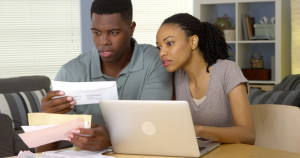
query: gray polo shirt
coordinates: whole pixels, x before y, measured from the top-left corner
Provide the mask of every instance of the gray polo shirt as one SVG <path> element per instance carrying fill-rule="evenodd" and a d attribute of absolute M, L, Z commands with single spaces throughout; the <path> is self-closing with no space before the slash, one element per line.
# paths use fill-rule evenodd
<path fill-rule="evenodd" d="M 114 81 L 117 81 L 118 96 L 120 100 L 170 100 L 172 95 L 172 74 L 167 72 L 159 58 L 158 50 L 154 46 L 143 44 L 138 44 L 132 37 L 131 41 L 134 45 L 134 51 L 130 63 L 122 70 L 117 78 L 113 78 L 102 73 L 99 54 L 95 48 L 88 52 L 80 55 L 76 58 L 63 65 L 56 76 L 55 80 L 59 81 L 78 82 Z M 92 122 L 104 125 L 104 123 L 100 109 L 99 104 L 92 104 L 88 105 L 77 105 L 73 113 L 84 114 L 93 114 Z"/>

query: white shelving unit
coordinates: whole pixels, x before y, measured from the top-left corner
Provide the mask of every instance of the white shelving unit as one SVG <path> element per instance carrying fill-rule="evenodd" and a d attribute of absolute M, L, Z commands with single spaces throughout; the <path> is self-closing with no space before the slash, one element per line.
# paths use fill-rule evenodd
<path fill-rule="evenodd" d="M 194 16 L 200 19 L 201 21 L 205 21 L 214 24 L 218 17 L 222 17 L 222 14 L 226 14 L 233 19 L 232 24 L 235 27 L 236 35 L 235 41 L 226 41 L 231 47 L 231 51 L 234 55 L 234 61 L 239 65 L 241 69 L 250 68 L 250 57 L 255 53 L 260 52 L 264 58 L 265 63 L 264 67 L 271 70 L 271 80 L 250 80 L 250 83 L 255 84 L 278 84 L 282 78 L 291 73 L 291 64 L 290 66 L 291 58 L 291 37 L 290 6 L 290 0 L 194 0 Z M 243 35 L 242 18 L 242 14 L 247 14 L 255 17 L 255 23 L 259 23 L 260 18 L 265 16 L 266 12 L 269 15 L 274 16 L 276 20 L 275 25 L 275 40 L 245 40 Z"/>

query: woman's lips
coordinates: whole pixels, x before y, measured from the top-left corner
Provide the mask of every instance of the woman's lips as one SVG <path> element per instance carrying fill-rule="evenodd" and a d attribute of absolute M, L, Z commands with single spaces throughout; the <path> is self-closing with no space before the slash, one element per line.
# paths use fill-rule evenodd
<path fill-rule="evenodd" d="M 168 66 L 171 62 L 170 60 L 162 60 L 163 65 L 164 67 Z"/>

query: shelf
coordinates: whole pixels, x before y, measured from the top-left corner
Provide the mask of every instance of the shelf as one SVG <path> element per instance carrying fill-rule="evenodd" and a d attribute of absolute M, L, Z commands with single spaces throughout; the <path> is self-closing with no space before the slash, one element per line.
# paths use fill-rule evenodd
<path fill-rule="evenodd" d="M 231 48 L 229 51 L 230 56 L 230 60 L 235 61 L 241 69 L 246 69 L 250 68 L 250 59 L 255 54 L 261 54 L 264 60 L 264 68 L 271 69 L 271 80 L 250 80 L 250 83 L 257 84 L 278 84 L 282 79 L 282 78 L 291 73 L 290 64 L 291 57 L 290 56 L 291 27 L 290 16 L 290 0 L 218 0 L 194 0 L 194 15 L 203 22 L 215 23 L 219 17 L 226 15 L 232 19 L 232 25 L 235 29 L 235 41 L 226 41 Z M 274 40 L 245 40 L 245 35 L 247 35 L 242 24 L 242 14 L 246 14 L 254 18 L 254 24 L 260 24 L 260 19 L 265 16 L 266 16 L 269 22 L 273 16 L 276 20 L 274 26 L 274 35 L 273 33 Z M 256 25 L 255 29 L 257 32 L 256 36 L 262 36 L 261 28 Z"/>
<path fill-rule="evenodd" d="M 249 83 L 252 84 L 275 84 L 275 81 L 261 80 L 250 80 Z"/>
<path fill-rule="evenodd" d="M 276 43 L 276 41 L 274 40 L 246 40 L 248 41 L 242 40 L 243 41 L 239 40 L 241 41 L 225 41 L 229 44 L 242 43 L 251 43 L 249 44 L 254 43 Z"/>
<path fill-rule="evenodd" d="M 274 43 L 277 41 L 273 40 L 246 40 L 248 41 L 242 40 L 244 41 L 238 41 L 238 43 Z"/>
<path fill-rule="evenodd" d="M 235 41 L 226 41 L 227 44 L 235 44 L 237 42 Z"/>

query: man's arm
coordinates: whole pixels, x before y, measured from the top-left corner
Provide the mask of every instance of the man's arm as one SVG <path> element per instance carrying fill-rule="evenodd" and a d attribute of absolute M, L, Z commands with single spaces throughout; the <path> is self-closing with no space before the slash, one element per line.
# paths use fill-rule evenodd
<path fill-rule="evenodd" d="M 108 132 L 102 125 L 92 124 L 92 127 L 87 129 L 85 128 L 81 128 L 76 130 L 68 136 L 69 141 L 79 148 L 85 150 L 94 151 L 98 151 L 106 148 L 109 146 L 111 146 L 110 139 Z M 59 113 L 67 113 L 71 111 L 74 107 L 75 102 L 72 97 L 64 97 L 52 99 L 53 97 L 58 96 L 62 96 L 65 94 L 60 91 L 54 91 L 49 93 L 42 99 L 42 108 L 44 112 Z M 61 81 L 72 81 L 72 74 L 63 66 L 60 70 L 54 80 Z M 61 141 L 59 142 L 51 143 L 37 148 L 36 151 L 40 152 L 44 151 L 57 149 L 60 145 Z M 88 136 L 81 136 L 83 135 L 90 135 Z"/>
<path fill-rule="evenodd" d="M 75 102 L 72 97 L 64 96 L 64 92 L 62 91 L 51 91 L 47 93 L 45 97 L 42 98 L 41 103 L 42 103 L 41 108 L 43 112 L 49 113 L 53 113 L 64 114 L 69 112 L 74 108 Z M 61 142 L 59 141 L 60 142 L 56 142 L 48 144 L 35 148 L 35 151 L 38 152 L 42 152 L 52 150 L 54 150 L 58 148 Z M 66 76 L 66 71 L 64 71 L 61 69 L 57 75 L 58 76 Z M 54 97 L 59 97 L 57 98 L 52 98 Z"/>

